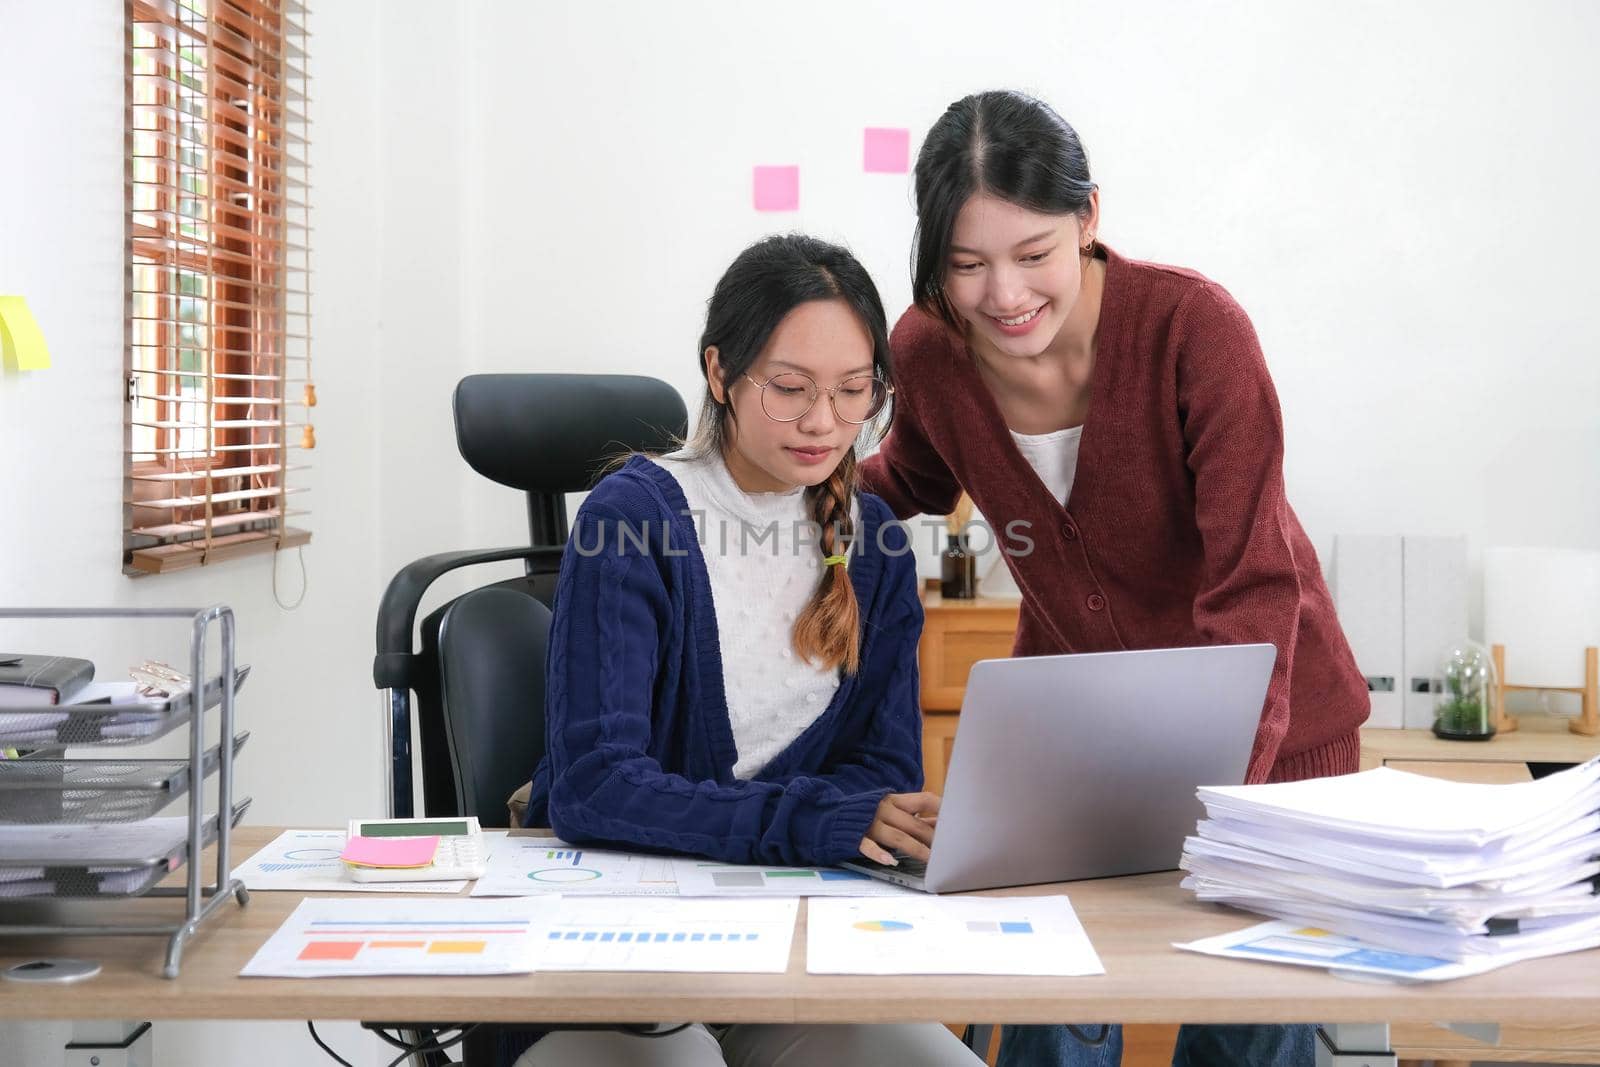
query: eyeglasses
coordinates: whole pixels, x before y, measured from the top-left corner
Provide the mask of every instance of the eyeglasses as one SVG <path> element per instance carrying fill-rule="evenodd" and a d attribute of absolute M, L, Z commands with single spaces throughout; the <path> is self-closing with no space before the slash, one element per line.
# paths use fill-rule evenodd
<path fill-rule="evenodd" d="M 859 425 L 869 422 L 881 413 L 894 389 L 874 375 L 858 375 L 846 379 L 836 386 L 822 390 L 810 376 L 799 372 L 784 372 L 771 377 L 765 382 L 758 382 L 747 373 L 744 377 L 760 389 L 763 412 L 774 421 L 784 423 L 798 421 L 812 409 L 821 390 L 827 393 L 835 415 L 842 422 Z"/>

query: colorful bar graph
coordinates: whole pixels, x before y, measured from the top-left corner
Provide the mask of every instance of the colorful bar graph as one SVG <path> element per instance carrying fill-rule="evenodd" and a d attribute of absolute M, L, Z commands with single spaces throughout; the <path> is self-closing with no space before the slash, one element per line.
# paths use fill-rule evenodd
<path fill-rule="evenodd" d="M 653 944 L 690 941 L 719 942 L 753 942 L 759 940 L 760 932 L 736 931 L 670 932 L 647 930 L 583 930 L 570 929 L 550 931 L 546 938 L 551 941 L 594 941 L 637 944 L 649 943 Z"/>
<path fill-rule="evenodd" d="M 969 932 L 977 933 L 1030 934 L 1034 932 L 1031 923 L 1026 921 L 969 921 L 965 924 Z"/>
<path fill-rule="evenodd" d="M 306 945 L 296 957 L 301 960 L 352 960 L 358 955 L 365 942 L 310 941 Z"/>
<path fill-rule="evenodd" d="M 452 954 L 460 955 L 464 954 L 473 955 L 482 954 L 488 945 L 486 941 L 435 941 L 430 944 L 427 950 L 429 955 Z"/>

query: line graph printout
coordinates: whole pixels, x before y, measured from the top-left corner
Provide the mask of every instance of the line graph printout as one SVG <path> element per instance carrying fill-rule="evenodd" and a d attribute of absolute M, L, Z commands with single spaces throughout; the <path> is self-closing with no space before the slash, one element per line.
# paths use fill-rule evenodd
<path fill-rule="evenodd" d="M 456 897 L 451 899 L 309 898 L 271 935 L 241 972 L 245 976 L 322 977 L 349 975 L 476 975 L 528 973 L 536 969 L 544 935 L 559 902 L 552 898 L 539 898 L 487 901 Z"/>
<path fill-rule="evenodd" d="M 697 858 L 677 857 L 672 861 L 680 895 L 698 897 L 721 896 L 844 896 L 853 897 L 923 895 L 919 892 L 848 869 L 827 867 L 791 867 L 724 864 Z"/>
<path fill-rule="evenodd" d="M 528 896 L 550 894 L 596 896 L 677 896 L 678 890 L 670 857 L 592 849 L 547 837 L 510 837 L 496 847 L 489 859 L 485 872 L 472 891 L 473 896 Z"/>
<path fill-rule="evenodd" d="M 908 898 L 814 899 L 807 903 L 807 971 L 816 974 L 919 974 L 1080 975 L 1104 974 L 1103 966 L 1065 896 L 1027 897 L 938 897 L 920 893 Z"/>
<path fill-rule="evenodd" d="M 730 899 L 562 897 L 553 922 L 541 936 L 538 967 L 542 971 L 617 971 L 751 973 L 781 973 L 787 970 L 799 899 Z"/>
<path fill-rule="evenodd" d="M 465 887 L 466 881 L 430 881 L 379 883 L 360 883 L 350 879 L 339 857 L 347 841 L 344 830 L 287 830 L 233 870 L 233 876 L 242 880 L 249 890 L 283 890 L 321 892 L 333 891 L 394 894 L 454 894 Z"/>

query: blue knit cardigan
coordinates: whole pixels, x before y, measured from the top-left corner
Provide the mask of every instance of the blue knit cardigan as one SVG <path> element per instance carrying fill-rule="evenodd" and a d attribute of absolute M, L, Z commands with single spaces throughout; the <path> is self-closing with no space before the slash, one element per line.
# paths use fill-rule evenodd
<path fill-rule="evenodd" d="M 526 825 L 549 825 L 566 841 L 698 854 L 734 863 L 831 864 L 855 856 L 883 795 L 921 788 L 921 721 L 916 653 L 923 617 L 908 536 L 879 498 L 863 494 L 849 570 L 861 617 L 861 666 L 855 676 L 844 676 L 832 702 L 817 719 L 749 781 L 733 777 L 736 749 L 725 698 L 720 642 L 739 638 L 719 633 L 707 572 L 687 503 L 674 476 L 647 458 L 635 457 L 596 486 L 579 511 L 561 564 L 547 660 L 546 756 L 534 773 Z"/>

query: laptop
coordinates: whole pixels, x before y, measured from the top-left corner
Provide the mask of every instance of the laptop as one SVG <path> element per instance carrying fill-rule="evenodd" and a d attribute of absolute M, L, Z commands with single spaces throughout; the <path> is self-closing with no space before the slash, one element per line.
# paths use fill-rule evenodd
<path fill-rule="evenodd" d="M 842 866 L 912 888 L 939 893 L 1174 870 L 1203 810 L 1195 794 L 1198 786 L 1242 784 L 1277 652 L 1270 643 L 983 660 L 975 664 L 969 677 L 930 857 L 925 865 L 902 856 L 898 868 L 859 858 Z"/>

